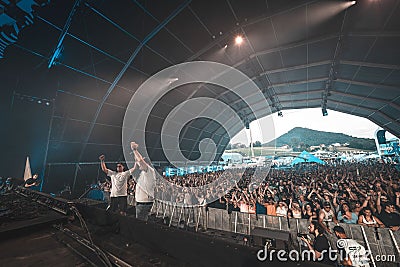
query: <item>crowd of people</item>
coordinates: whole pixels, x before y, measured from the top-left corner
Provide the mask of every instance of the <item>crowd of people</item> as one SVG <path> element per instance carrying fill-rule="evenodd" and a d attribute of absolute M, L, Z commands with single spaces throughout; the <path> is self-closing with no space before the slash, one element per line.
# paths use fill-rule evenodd
<path fill-rule="evenodd" d="M 203 173 L 195 173 L 182 176 L 163 176 L 168 185 L 157 183 L 154 194 L 159 199 L 165 199 L 165 195 L 171 194 L 169 183 L 180 186 L 185 189 L 173 200 L 188 205 L 208 205 L 233 211 L 262 214 L 285 217 L 319 221 L 325 228 L 327 222 L 357 224 L 373 227 L 388 227 L 395 231 L 400 229 L 400 173 L 396 165 L 377 160 L 369 160 L 371 161 L 336 163 L 321 165 L 305 164 L 289 169 L 276 169 L 272 168 L 259 187 L 251 187 L 255 168 L 239 169 L 229 169 L 222 171 Z M 135 201 L 136 183 L 134 178 L 126 178 L 123 196 L 127 196 L 128 204 L 134 205 Z M 209 187 L 204 191 L 194 194 L 196 187 L 208 185 L 222 177 L 224 181 L 215 187 Z M 101 185 L 106 200 L 110 201 L 110 194 L 112 190 L 111 181 L 106 181 Z M 224 188 L 232 188 L 226 193 Z M 326 227 L 326 231 L 330 232 L 330 228 Z"/>
<path fill-rule="evenodd" d="M 305 164 L 291 169 L 271 169 L 261 185 L 254 189 L 250 187 L 254 168 L 247 169 L 239 180 L 228 193 L 220 196 L 219 201 L 212 203 L 213 206 L 244 212 L 263 214 L 293 218 L 300 218 L 322 222 L 341 222 L 351 224 L 360 224 L 375 227 L 388 227 L 394 230 L 398 230 L 400 226 L 400 216 L 398 212 L 400 208 L 400 174 L 395 165 L 385 163 L 381 161 L 371 160 L 372 161 L 318 165 Z M 217 179 L 224 173 L 224 179 L 228 177 L 235 178 L 238 173 L 243 173 L 242 170 L 229 169 L 224 171 L 200 174 L 191 174 L 184 176 L 163 177 L 172 183 L 189 188 L 207 184 Z M 221 188 L 208 189 L 205 195 L 197 195 L 195 199 L 188 199 L 181 195 L 180 199 L 188 204 L 202 203 L 211 198 L 210 196 L 221 191 Z"/>

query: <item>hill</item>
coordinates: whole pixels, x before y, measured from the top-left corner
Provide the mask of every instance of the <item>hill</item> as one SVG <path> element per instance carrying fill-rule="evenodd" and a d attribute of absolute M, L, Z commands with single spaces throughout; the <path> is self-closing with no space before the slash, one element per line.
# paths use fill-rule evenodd
<path fill-rule="evenodd" d="M 375 142 L 374 139 L 362 138 L 358 138 L 354 137 L 341 133 L 336 133 L 313 130 L 306 128 L 296 127 L 272 141 L 262 145 L 265 146 L 269 146 L 273 145 L 274 140 L 276 142 L 276 146 L 279 147 L 284 145 L 288 145 L 294 148 L 299 148 L 303 149 L 310 146 L 316 146 L 321 144 L 325 144 L 327 146 L 331 144 L 338 143 L 342 144 L 347 143 L 349 144 L 349 147 L 354 148 L 368 150 L 376 150 Z"/>

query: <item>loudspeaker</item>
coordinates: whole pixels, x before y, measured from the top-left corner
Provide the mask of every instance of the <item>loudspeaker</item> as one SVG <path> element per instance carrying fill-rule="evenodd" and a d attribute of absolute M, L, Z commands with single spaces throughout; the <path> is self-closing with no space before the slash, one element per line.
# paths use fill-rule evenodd
<path fill-rule="evenodd" d="M 264 228 L 256 227 L 251 231 L 251 234 L 253 238 L 254 245 L 257 246 L 263 247 L 268 243 L 269 243 L 271 247 L 279 250 L 282 249 L 288 251 L 289 246 L 292 244 L 292 240 L 290 232 L 280 230 Z"/>

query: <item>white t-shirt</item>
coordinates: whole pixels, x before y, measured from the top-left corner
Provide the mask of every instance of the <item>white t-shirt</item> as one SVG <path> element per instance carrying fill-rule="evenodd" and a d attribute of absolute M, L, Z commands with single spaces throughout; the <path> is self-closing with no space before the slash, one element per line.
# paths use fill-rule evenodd
<path fill-rule="evenodd" d="M 356 241 L 352 239 L 340 239 L 337 241 L 337 245 L 338 249 L 343 249 L 347 255 L 348 258 L 350 258 L 351 262 L 352 262 L 352 266 L 361 266 L 366 267 L 370 266 L 369 264 L 369 260 L 367 256 L 367 252 L 364 247 L 364 246 L 361 245 Z M 346 255 L 343 255 L 343 257 L 346 257 Z M 339 257 L 341 256 L 340 254 Z"/>
<path fill-rule="evenodd" d="M 286 217 L 287 215 L 287 208 L 285 206 L 279 207 L 281 206 L 277 206 L 276 211 L 276 215 L 282 217 Z"/>
<path fill-rule="evenodd" d="M 110 170 L 109 170 L 107 174 L 111 179 L 111 185 L 112 183 L 110 197 L 128 196 L 127 195 L 127 182 L 131 174 L 129 170 L 124 172 L 120 172 L 118 173 L 114 171 Z"/>
<path fill-rule="evenodd" d="M 149 167 L 148 168 L 147 172 L 143 171 L 142 170 L 137 180 L 137 182 L 135 196 L 137 202 L 153 202 L 154 198 L 154 191 L 156 180 L 155 170 L 153 168 Z"/>

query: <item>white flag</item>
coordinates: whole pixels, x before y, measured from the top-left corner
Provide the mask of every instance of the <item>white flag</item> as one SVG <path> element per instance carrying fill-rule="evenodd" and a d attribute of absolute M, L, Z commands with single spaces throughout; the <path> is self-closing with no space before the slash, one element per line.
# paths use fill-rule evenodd
<path fill-rule="evenodd" d="M 24 181 L 25 181 L 30 178 L 32 177 L 31 170 L 30 166 L 29 157 L 27 157 L 26 162 L 24 174 Z"/>

